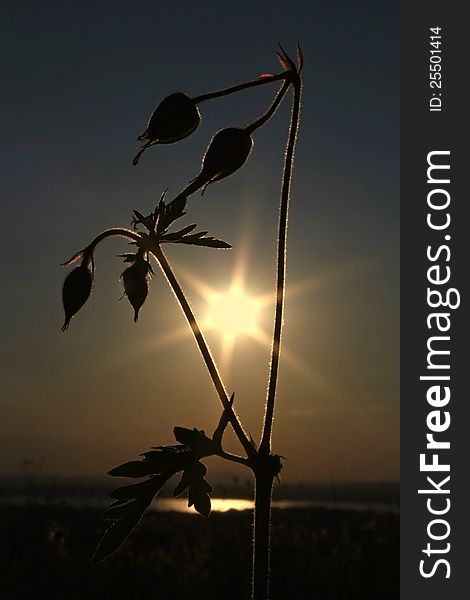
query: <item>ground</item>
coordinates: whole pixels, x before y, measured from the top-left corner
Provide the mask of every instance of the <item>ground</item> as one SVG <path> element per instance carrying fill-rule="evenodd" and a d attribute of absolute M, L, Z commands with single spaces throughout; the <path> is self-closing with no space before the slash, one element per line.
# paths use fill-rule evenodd
<path fill-rule="evenodd" d="M 89 559 L 104 527 L 100 510 L 32 506 L 28 507 L 3 507 L 0 531 L 3 597 L 7 600 L 108 600 L 248 600 L 251 556 L 251 512 L 213 513 L 207 521 L 198 515 L 153 511 L 145 517 L 136 531 L 116 555 L 99 565 L 90 566 Z M 397 514 L 323 509 L 273 510 L 272 523 L 272 579 L 270 600 L 309 598 L 321 600 L 396 600 L 399 596 L 399 519 Z"/>

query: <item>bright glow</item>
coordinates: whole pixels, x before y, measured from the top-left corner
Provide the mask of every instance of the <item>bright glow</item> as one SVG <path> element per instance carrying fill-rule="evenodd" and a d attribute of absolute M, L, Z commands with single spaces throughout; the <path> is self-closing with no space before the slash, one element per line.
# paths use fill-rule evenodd
<path fill-rule="evenodd" d="M 219 338 L 219 346 L 214 354 L 219 368 L 224 377 L 228 377 L 238 341 L 242 339 L 244 344 L 250 340 L 271 351 L 272 345 L 272 329 L 266 331 L 261 325 L 263 312 L 270 309 L 274 318 L 275 297 L 272 291 L 262 295 L 252 296 L 245 286 L 245 277 L 246 267 L 250 263 L 246 246 L 241 252 L 240 258 L 235 266 L 230 285 L 222 292 L 206 284 L 180 266 L 179 271 L 192 288 L 207 304 L 208 310 L 198 321 L 203 333 L 214 332 Z M 313 289 L 330 286 L 364 269 L 366 265 L 362 262 L 357 263 L 353 261 L 328 270 L 312 279 L 289 284 L 286 296 L 291 298 Z M 318 372 L 312 370 L 311 365 L 305 363 L 298 357 L 289 352 L 284 343 L 281 358 L 316 387 L 330 393 L 336 385 L 327 379 Z M 166 346 L 171 341 L 180 340 L 181 333 L 171 332 L 161 338 Z M 186 326 L 186 336 L 191 334 Z"/>
<path fill-rule="evenodd" d="M 230 510 L 241 511 L 254 509 L 254 500 L 229 498 L 211 498 L 211 508 L 212 512 L 226 512 Z M 186 513 L 195 513 L 194 507 L 188 507 L 188 501 L 184 498 L 165 498 L 159 497 L 153 503 L 151 509 L 165 512 L 172 511 Z M 290 508 L 308 508 L 314 506 L 327 506 L 331 504 L 335 508 L 339 507 L 337 502 L 332 503 L 328 501 L 318 502 L 307 500 L 280 500 L 272 502 L 273 508 L 289 509 Z M 361 505 L 354 503 L 346 504 L 356 508 Z M 368 504 L 364 508 L 370 508 Z"/>
<path fill-rule="evenodd" d="M 235 285 L 224 293 L 212 293 L 210 300 L 210 304 L 208 318 L 208 326 L 218 331 L 226 338 L 232 339 L 243 333 L 252 334 L 256 331 L 257 326 L 256 321 L 257 314 L 260 306 L 256 299 L 250 298 L 239 285 Z"/>

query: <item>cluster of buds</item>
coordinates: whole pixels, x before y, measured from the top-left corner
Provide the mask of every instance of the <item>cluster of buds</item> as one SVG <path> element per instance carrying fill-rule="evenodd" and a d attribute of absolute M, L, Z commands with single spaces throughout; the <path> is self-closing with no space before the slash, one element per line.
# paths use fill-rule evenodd
<path fill-rule="evenodd" d="M 264 73 L 256 80 L 192 98 L 181 92 L 175 92 L 164 98 L 150 116 L 146 130 L 136 138 L 141 144 L 141 148 L 132 161 L 136 165 L 145 150 L 154 145 L 168 144 L 177 142 L 191 135 L 197 128 L 201 119 L 198 104 L 206 100 L 224 96 L 247 88 L 281 80 L 289 84 L 302 68 L 303 62 L 301 50 L 298 45 L 298 69 L 281 47 L 277 54 L 284 71 L 276 75 Z M 246 130 L 231 128 L 220 131 L 213 139 L 204 156 L 202 171 L 196 179 L 201 183 L 195 188 L 193 184 L 190 189 L 194 190 L 230 175 L 243 165 L 251 151 L 252 143 L 251 134 L 254 128 L 248 126 Z M 208 160 L 216 152 L 221 153 L 213 169 Z M 233 142 L 233 149 L 226 149 Z M 223 162 L 225 154 L 227 160 Z"/>
<path fill-rule="evenodd" d="M 72 262 L 78 258 L 82 258 L 81 264 L 73 269 L 66 278 L 63 285 L 62 295 L 65 318 L 61 331 L 66 331 L 72 318 L 82 307 L 90 296 L 93 284 L 94 272 L 93 255 L 88 251 L 84 251 L 72 259 Z M 124 293 L 134 310 L 134 322 L 137 322 L 139 313 L 148 295 L 148 277 L 153 271 L 149 261 L 145 259 L 143 250 L 139 249 L 137 253 L 127 253 L 119 256 L 124 258 L 124 262 L 131 263 L 123 272 L 120 277 L 123 281 Z"/>
<path fill-rule="evenodd" d="M 156 243 L 170 242 L 229 249 L 230 244 L 206 235 L 208 232 L 194 232 L 195 225 L 190 225 L 176 232 L 167 232 L 171 223 L 185 214 L 183 211 L 188 197 L 202 187 L 202 194 L 208 185 L 230 176 L 243 166 L 253 149 L 253 132 L 267 122 L 276 111 L 287 90 L 299 74 L 303 63 L 301 51 L 298 47 L 298 68 L 280 47 L 279 59 L 284 71 L 276 75 L 265 74 L 256 80 L 218 91 L 191 98 L 181 92 L 171 94 L 163 99 L 150 116 L 146 129 L 137 139 L 141 142 L 141 148 L 134 158 L 133 165 L 137 164 L 143 152 L 150 146 L 177 142 L 191 135 L 199 125 L 201 118 L 197 103 L 272 81 L 284 81 L 268 110 L 258 119 L 244 128 L 229 127 L 221 130 L 213 136 L 202 159 L 200 172 L 173 201 L 165 206 L 163 199 L 155 211 L 145 218 L 135 210 L 135 225 L 140 223 L 145 226 Z M 66 277 L 63 287 L 63 300 L 65 319 L 62 330 L 66 331 L 72 318 L 86 302 L 92 290 L 94 273 L 93 250 L 96 244 L 109 234 L 123 235 L 131 238 L 139 247 L 138 253 L 120 255 L 130 264 L 121 275 L 125 294 L 134 310 L 134 323 L 138 320 L 139 312 L 148 294 L 148 277 L 153 272 L 149 262 L 144 256 L 146 252 L 141 244 L 145 237 L 137 238 L 129 236 L 130 232 L 120 229 L 120 234 L 110 230 L 99 236 L 87 249 L 76 254 L 66 265 L 82 259 L 81 263 Z"/>

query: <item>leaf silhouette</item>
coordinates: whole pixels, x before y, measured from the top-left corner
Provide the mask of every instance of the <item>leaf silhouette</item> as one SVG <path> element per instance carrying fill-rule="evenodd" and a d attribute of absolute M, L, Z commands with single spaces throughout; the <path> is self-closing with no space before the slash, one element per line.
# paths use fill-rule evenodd
<path fill-rule="evenodd" d="M 164 238 L 168 241 L 174 240 L 177 240 L 194 230 L 197 226 L 196 224 L 192 224 L 178 231 L 166 234 Z"/>
<path fill-rule="evenodd" d="M 158 218 L 157 229 L 157 233 L 160 235 L 164 234 L 173 222 L 185 215 L 184 209 L 186 205 L 186 197 L 178 197 L 167 205 L 163 199 L 165 193 L 164 193 L 160 202 L 155 211 Z"/>
<path fill-rule="evenodd" d="M 185 470 L 179 482 L 173 492 L 173 496 L 178 496 L 188 488 L 188 507 L 194 506 L 195 510 L 200 514 L 206 518 L 209 516 L 211 509 L 211 502 L 209 494 L 213 488 L 205 481 L 204 477 L 207 472 L 207 468 L 200 461 L 193 461 Z"/>
<path fill-rule="evenodd" d="M 125 463 L 111 470 L 108 474 L 118 477 L 142 477 L 154 474 L 159 474 L 169 469 L 182 470 L 187 462 L 192 458 L 191 450 L 187 446 L 175 445 L 173 446 L 164 446 L 156 447 L 150 451 L 143 453 L 144 459 L 141 461 L 133 461 Z"/>
<path fill-rule="evenodd" d="M 93 563 L 99 562 L 118 550 L 138 523 L 164 484 L 176 473 L 183 471 L 182 477 L 174 491 L 174 495 L 178 495 L 188 488 L 188 506 L 194 506 L 199 513 L 207 517 L 211 509 L 209 493 L 213 488 L 203 479 L 208 469 L 198 460 L 204 456 L 208 456 L 218 451 L 212 439 L 208 438 L 202 430 L 174 427 L 175 438 L 182 443 L 168 446 L 157 446 L 142 454 L 144 458 L 140 461 L 127 462 L 111 470 L 109 474 L 116 477 L 140 478 L 147 477 L 144 481 L 119 487 L 111 492 L 110 496 L 114 501 L 103 515 L 105 519 L 112 522 L 104 534 L 92 558 Z"/>
<path fill-rule="evenodd" d="M 140 496 L 153 491 L 155 485 L 153 477 L 136 484 L 132 484 L 120 487 L 114 490 L 109 494 L 112 499 L 117 500 L 121 503 Z"/>
<path fill-rule="evenodd" d="M 228 243 L 210 236 L 206 237 L 205 236 L 209 232 L 206 231 L 184 236 L 177 240 L 175 240 L 175 243 L 181 243 L 191 245 L 210 247 L 224 249 L 229 249 L 233 247 Z"/>
<path fill-rule="evenodd" d="M 145 485 L 140 484 L 132 486 L 127 486 L 126 494 L 129 493 L 131 497 L 118 499 L 105 513 L 105 518 L 113 521 L 104 534 L 98 545 L 92 558 L 92 563 L 96 563 L 108 557 L 120 548 L 131 532 L 137 525 L 140 521 L 144 513 L 152 502 L 155 496 L 166 482 L 175 472 L 167 472 L 167 473 L 156 476 L 143 482 Z"/>
<path fill-rule="evenodd" d="M 113 476 L 120 477 L 140 478 L 151 474 L 154 472 L 150 466 L 146 463 L 142 461 L 132 461 L 123 464 L 109 471 L 109 475 Z"/>
<path fill-rule="evenodd" d="M 189 429 L 181 427 L 174 427 L 174 433 L 175 437 L 180 443 L 184 444 L 192 449 L 196 455 L 200 458 L 214 454 L 216 450 L 214 446 L 213 440 L 207 437 L 204 432 L 196 429 Z"/>

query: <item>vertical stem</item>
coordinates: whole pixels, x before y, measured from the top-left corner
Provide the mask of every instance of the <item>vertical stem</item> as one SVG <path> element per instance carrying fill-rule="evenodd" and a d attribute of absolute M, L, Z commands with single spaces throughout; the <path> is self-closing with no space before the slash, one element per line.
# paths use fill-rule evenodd
<path fill-rule="evenodd" d="M 256 452 L 243 429 L 239 420 L 231 404 L 219 373 L 206 342 L 190 306 L 165 256 L 158 243 L 155 243 L 152 252 L 156 258 L 170 285 L 190 326 L 209 373 L 225 411 L 237 437 L 244 448 L 248 456 L 253 456 Z"/>
<path fill-rule="evenodd" d="M 271 499 L 274 476 L 271 472 L 262 470 L 255 470 L 255 500 L 254 523 L 253 566 L 252 593 L 252 600 L 268 600 L 270 567 L 270 531 Z"/>
<path fill-rule="evenodd" d="M 282 185 L 279 222 L 277 269 L 276 306 L 271 361 L 271 365 L 262 438 L 260 445 L 259 452 L 263 454 L 269 454 L 271 450 L 271 438 L 279 363 L 283 318 L 285 287 L 287 236 L 289 200 L 295 147 L 299 122 L 301 91 L 301 81 L 298 75 L 293 79 L 294 95 L 289 135 L 286 153 Z"/>

